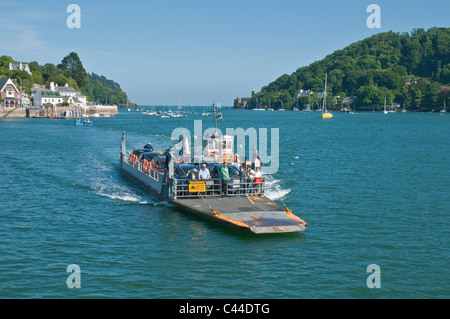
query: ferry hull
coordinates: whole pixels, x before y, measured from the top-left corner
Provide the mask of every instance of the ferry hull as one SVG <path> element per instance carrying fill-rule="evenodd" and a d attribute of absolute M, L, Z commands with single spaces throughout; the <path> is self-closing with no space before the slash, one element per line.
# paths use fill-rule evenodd
<path fill-rule="evenodd" d="M 167 189 L 163 184 L 162 180 L 164 175 L 159 173 L 159 179 L 158 181 L 152 178 L 147 174 L 136 168 L 125 161 L 121 161 L 121 167 L 122 171 L 132 178 L 140 183 L 146 190 L 148 192 L 154 196 L 160 201 L 164 201 L 168 199 L 167 193 Z"/>

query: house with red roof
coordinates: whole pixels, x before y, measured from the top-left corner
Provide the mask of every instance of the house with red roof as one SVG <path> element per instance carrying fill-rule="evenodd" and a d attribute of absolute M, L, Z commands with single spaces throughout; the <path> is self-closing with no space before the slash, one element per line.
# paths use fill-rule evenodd
<path fill-rule="evenodd" d="M 1 106 L 6 107 L 19 107 L 20 105 L 19 95 L 19 91 L 11 79 L 1 78 L 0 79 L 0 98 L 2 101 Z"/>

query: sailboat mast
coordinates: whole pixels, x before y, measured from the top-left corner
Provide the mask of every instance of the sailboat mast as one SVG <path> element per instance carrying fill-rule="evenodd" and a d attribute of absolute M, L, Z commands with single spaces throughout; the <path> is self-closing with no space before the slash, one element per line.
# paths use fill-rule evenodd
<path fill-rule="evenodd" d="M 213 113 L 214 117 L 215 129 L 215 133 L 217 133 L 217 122 L 216 113 L 215 102 L 213 102 Z"/>
<path fill-rule="evenodd" d="M 327 88 L 327 73 L 326 71 L 325 86 L 324 91 L 323 104 L 322 111 L 325 112 L 326 110 L 326 104 Z"/>

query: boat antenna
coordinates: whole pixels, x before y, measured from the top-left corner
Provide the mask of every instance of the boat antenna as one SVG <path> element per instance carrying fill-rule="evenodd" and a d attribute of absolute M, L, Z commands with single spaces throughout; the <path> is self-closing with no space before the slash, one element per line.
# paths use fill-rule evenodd
<path fill-rule="evenodd" d="M 215 102 L 213 102 L 213 113 L 215 126 L 215 130 L 214 135 L 217 135 L 218 131 L 217 133 L 217 120 L 216 113 Z"/>

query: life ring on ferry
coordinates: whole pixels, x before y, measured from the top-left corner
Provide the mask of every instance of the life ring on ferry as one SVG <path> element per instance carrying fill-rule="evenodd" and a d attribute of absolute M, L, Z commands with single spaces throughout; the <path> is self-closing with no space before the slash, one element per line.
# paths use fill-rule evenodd
<path fill-rule="evenodd" d="M 130 164 L 134 166 L 136 166 L 137 162 L 137 157 L 136 155 L 131 153 L 130 156 Z"/>

